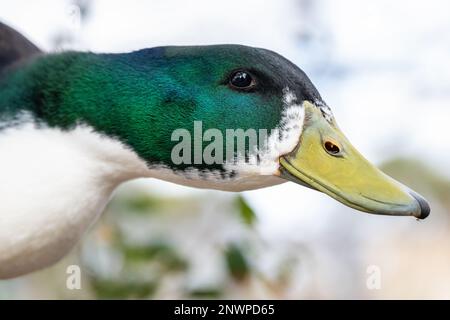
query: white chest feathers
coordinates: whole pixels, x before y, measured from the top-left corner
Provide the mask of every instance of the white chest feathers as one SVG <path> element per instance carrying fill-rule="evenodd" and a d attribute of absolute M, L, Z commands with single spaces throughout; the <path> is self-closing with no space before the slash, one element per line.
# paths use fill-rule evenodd
<path fill-rule="evenodd" d="M 70 250 L 83 233 L 96 219 L 107 203 L 114 188 L 123 181 L 145 174 L 147 169 L 143 161 L 116 141 L 102 137 L 85 127 L 78 128 L 69 132 L 46 128 L 37 128 L 31 123 L 20 127 L 7 129 L 0 133 L 0 278 L 14 277 L 46 266 L 56 261 Z"/>

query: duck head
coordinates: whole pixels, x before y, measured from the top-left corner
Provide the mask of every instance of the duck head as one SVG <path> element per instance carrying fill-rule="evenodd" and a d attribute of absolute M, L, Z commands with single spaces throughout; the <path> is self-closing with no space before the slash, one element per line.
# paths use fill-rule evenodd
<path fill-rule="evenodd" d="M 166 107 L 169 116 L 183 114 L 185 129 L 192 130 L 194 121 L 201 121 L 204 132 L 211 128 L 217 130 L 214 139 L 226 139 L 228 129 L 242 129 L 241 133 L 250 130 L 257 132 L 268 128 L 268 135 L 266 141 L 259 141 L 257 146 L 246 144 L 243 150 L 236 150 L 236 145 L 232 146 L 233 153 L 227 152 L 225 147 L 230 146 L 230 140 L 213 146 L 219 148 L 223 147 L 222 156 L 213 158 L 217 160 L 224 159 L 223 163 L 205 163 L 206 158 L 195 162 L 196 155 L 185 158 L 187 163 L 173 164 L 173 148 L 171 161 L 166 163 L 175 170 L 188 171 L 197 169 L 198 176 L 208 180 L 208 172 L 217 169 L 223 179 L 233 179 L 245 185 L 245 180 L 255 175 L 279 177 L 318 190 L 355 209 L 371 213 L 391 215 L 410 215 L 422 219 L 428 216 L 430 210 L 426 201 L 419 195 L 388 176 L 368 162 L 352 145 L 340 130 L 331 111 L 305 73 L 292 63 L 278 54 L 267 50 L 240 46 L 209 46 L 205 47 L 174 47 L 165 49 L 165 58 L 169 61 L 171 81 L 174 96 Z M 183 106 L 182 110 L 169 110 L 172 105 Z M 270 178 L 265 181 L 270 185 Z M 192 148 L 191 153 L 198 151 Z M 189 113 L 184 112 L 186 106 Z"/>

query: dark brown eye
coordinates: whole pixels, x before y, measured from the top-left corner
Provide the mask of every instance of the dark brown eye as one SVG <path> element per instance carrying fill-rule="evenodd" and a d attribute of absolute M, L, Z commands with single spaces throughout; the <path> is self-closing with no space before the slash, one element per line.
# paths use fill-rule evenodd
<path fill-rule="evenodd" d="M 327 152 L 332 155 L 336 155 L 336 154 L 340 153 L 340 148 L 335 144 L 329 141 L 326 141 L 324 144 L 324 146 Z"/>
<path fill-rule="evenodd" d="M 237 71 L 231 76 L 230 81 L 230 85 L 236 88 L 241 89 L 248 89 L 254 86 L 254 81 L 252 77 L 248 72 L 242 71 Z"/>

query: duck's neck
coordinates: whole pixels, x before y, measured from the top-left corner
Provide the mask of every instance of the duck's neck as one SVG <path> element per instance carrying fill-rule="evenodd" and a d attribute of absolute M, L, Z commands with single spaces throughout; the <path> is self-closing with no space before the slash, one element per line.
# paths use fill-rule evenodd
<path fill-rule="evenodd" d="M 148 175 L 147 164 L 133 151 L 118 139 L 94 130 L 89 124 L 73 117 L 77 113 L 70 111 L 68 104 L 76 111 L 76 96 L 70 95 L 72 100 L 65 98 L 72 86 L 71 81 L 81 81 L 75 74 L 81 68 L 86 68 L 85 61 L 95 58 L 89 54 L 72 54 L 56 56 L 31 63 L 15 71 L 3 74 L 0 84 L 0 187 L 0 278 L 12 277 L 44 267 L 56 261 L 72 248 L 88 226 L 92 224 L 103 210 L 115 188 L 126 180 Z M 80 103 L 100 103 L 87 96 L 85 100 L 78 96 Z M 104 110 L 103 105 L 98 105 L 99 110 Z M 86 92 L 78 87 L 79 92 Z"/>
<path fill-rule="evenodd" d="M 152 164 L 170 161 L 171 142 L 167 143 L 167 138 L 173 130 L 181 125 L 184 129 L 193 123 L 179 105 L 167 105 L 178 90 L 175 84 L 167 83 L 167 63 L 161 60 L 159 49 L 141 53 L 117 54 L 97 54 L 78 52 L 70 52 L 38 57 L 13 71 L 0 74 L 0 121 L 10 124 L 13 119 L 24 112 L 29 112 L 34 118 L 48 126 L 65 130 L 69 130 L 81 123 L 89 125 L 101 134 L 116 138 L 131 148 L 143 159 Z M 178 117 L 167 117 L 167 107 L 181 108 Z"/>

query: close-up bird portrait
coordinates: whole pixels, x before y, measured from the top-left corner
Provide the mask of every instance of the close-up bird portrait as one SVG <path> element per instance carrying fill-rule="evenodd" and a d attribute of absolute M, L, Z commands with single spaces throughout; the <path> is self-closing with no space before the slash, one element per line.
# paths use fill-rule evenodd
<path fill-rule="evenodd" d="M 167 308 L 170 315 L 209 317 L 218 314 L 276 315 L 277 302 L 235 309 L 225 303 L 222 310 L 194 305 L 196 300 L 389 299 L 450 299 L 450 171 L 445 168 L 450 159 L 448 126 L 450 95 L 450 69 L 444 66 L 450 51 L 449 3 L 441 0 L 403 2 L 340 0 L 226 1 L 142 1 L 70 0 L 0 1 L 0 299 L 107 299 L 188 300 L 192 302 Z"/>

